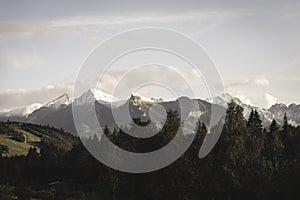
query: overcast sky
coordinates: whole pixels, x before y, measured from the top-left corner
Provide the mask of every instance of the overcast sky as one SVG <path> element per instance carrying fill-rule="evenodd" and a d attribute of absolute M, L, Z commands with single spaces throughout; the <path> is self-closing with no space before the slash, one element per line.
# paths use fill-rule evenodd
<path fill-rule="evenodd" d="M 274 1 L 173 1 L 78 1 L 73 0 L 67 1 L 11 1 L 0 1 L 0 110 L 21 106 L 36 102 L 44 103 L 64 93 L 72 94 L 73 83 L 77 75 L 80 65 L 92 49 L 105 39 L 126 30 L 135 28 L 152 26 L 170 28 L 183 33 L 193 38 L 203 46 L 215 63 L 225 83 L 226 91 L 248 103 L 263 107 L 267 107 L 276 102 L 291 103 L 300 103 L 300 95 L 298 87 L 300 83 L 300 1 Z"/>

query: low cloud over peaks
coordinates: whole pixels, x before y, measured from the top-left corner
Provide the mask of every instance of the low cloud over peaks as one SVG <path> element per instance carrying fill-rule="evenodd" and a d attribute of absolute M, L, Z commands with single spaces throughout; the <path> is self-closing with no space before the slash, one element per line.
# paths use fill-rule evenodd
<path fill-rule="evenodd" d="M 267 78 L 263 77 L 256 77 L 254 78 L 245 78 L 230 84 L 228 84 L 229 89 L 230 88 L 235 87 L 252 86 L 269 86 L 270 84 L 269 80 Z"/>
<path fill-rule="evenodd" d="M 17 107 L 28 105 L 34 103 L 41 103 L 43 104 L 59 96 L 64 93 L 72 94 L 73 92 L 73 84 L 71 83 L 58 83 L 60 84 L 50 85 L 34 90 L 25 90 L 21 89 L 15 90 L 4 90 L 0 91 L 0 110 L 4 110 L 12 108 Z"/>
<path fill-rule="evenodd" d="M 267 108 L 269 108 L 276 103 L 278 99 L 270 94 L 266 93 L 265 95 L 264 93 L 264 97 Z"/>

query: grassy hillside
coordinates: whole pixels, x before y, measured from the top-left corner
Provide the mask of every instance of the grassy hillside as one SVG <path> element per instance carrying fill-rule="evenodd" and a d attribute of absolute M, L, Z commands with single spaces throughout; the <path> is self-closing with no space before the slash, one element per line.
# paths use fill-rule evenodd
<path fill-rule="evenodd" d="M 0 122 L 0 145 L 1 147 L 0 152 L 2 156 L 7 157 L 23 155 L 27 155 L 29 149 L 35 147 L 37 150 L 37 152 L 40 152 L 40 148 L 45 144 L 51 144 L 60 149 L 67 151 L 72 149 L 72 146 L 78 142 L 77 138 L 67 133 L 62 130 L 57 129 L 47 126 L 42 126 L 31 124 L 20 123 L 12 122 Z"/>

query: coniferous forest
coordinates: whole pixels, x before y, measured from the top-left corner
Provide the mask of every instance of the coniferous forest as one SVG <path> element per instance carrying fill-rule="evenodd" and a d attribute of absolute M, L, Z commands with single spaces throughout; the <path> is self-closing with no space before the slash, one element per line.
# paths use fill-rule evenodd
<path fill-rule="evenodd" d="M 27 155 L 6 157 L 1 154 L 7 150 L 4 144 L 0 146 L 0 200 L 21 199 L 129 199 L 178 199 L 182 200 L 203 199 L 297 199 L 300 195 L 300 128 L 291 126 L 285 116 L 284 125 L 279 125 L 274 119 L 269 128 L 263 128 L 259 115 L 254 109 L 248 119 L 243 118 L 243 108 L 231 101 L 228 106 L 222 133 L 215 147 L 205 158 L 199 159 L 198 153 L 207 131 L 206 125 L 200 121 L 196 131 L 196 137 L 191 146 L 177 161 L 165 168 L 154 172 L 142 174 L 133 174 L 121 172 L 111 169 L 102 164 L 89 154 L 78 138 L 68 138 L 69 149 L 48 140 L 43 141 L 39 147 L 39 151 L 35 148 L 30 148 Z M 125 149 L 135 152 L 146 152 L 161 148 L 173 138 L 180 124 L 177 112 L 169 110 L 166 123 L 160 133 L 147 140 L 132 138 L 122 131 L 110 130 L 106 127 L 104 131 L 112 142 Z M 8 122 L 1 122 L 1 135 L 6 131 L 5 126 Z M 49 129 L 49 127 L 40 127 L 41 132 Z M 31 124 L 24 124 L 30 132 Z M 137 118 L 134 122 L 142 124 Z M 92 138 L 86 142 L 92 142 Z"/>

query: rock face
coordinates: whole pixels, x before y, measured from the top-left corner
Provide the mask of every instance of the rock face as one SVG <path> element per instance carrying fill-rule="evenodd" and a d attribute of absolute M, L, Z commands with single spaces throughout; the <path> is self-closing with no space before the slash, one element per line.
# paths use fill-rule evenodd
<path fill-rule="evenodd" d="M 32 123 L 38 124 L 42 124 L 47 125 L 47 117 L 48 117 L 58 112 L 66 107 L 71 104 L 72 100 L 71 99 L 67 94 L 63 94 L 63 95 L 54 100 L 51 101 L 47 103 L 43 106 L 33 112 L 29 115 L 25 121 Z M 51 123 L 48 124 L 51 125 Z"/>
<path fill-rule="evenodd" d="M 288 106 L 287 106 L 284 104 L 276 104 L 272 106 L 269 110 L 273 115 L 277 118 L 283 119 L 285 113 L 289 121 L 292 125 L 300 125 L 300 105 L 297 105 L 293 103 Z"/>

